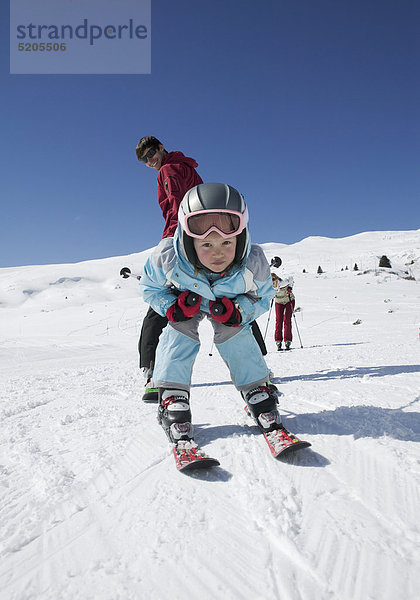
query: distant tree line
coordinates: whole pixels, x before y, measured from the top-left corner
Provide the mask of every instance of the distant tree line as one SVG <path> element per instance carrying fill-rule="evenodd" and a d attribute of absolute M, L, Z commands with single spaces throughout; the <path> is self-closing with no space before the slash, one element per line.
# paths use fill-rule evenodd
<path fill-rule="evenodd" d="M 389 259 L 386 255 L 383 255 L 380 259 L 379 263 L 379 267 L 386 268 L 391 268 L 391 263 Z M 319 264 L 317 271 L 317 274 L 322 274 L 325 272 Z M 353 271 L 359 271 L 359 268 L 356 262 L 353 267 Z M 345 271 L 343 270 L 349 271 L 349 266 L 348 268 L 347 264 L 345 268 L 341 268 L 341 271 Z M 303 268 L 303 273 L 307 273 L 306 268 Z"/>

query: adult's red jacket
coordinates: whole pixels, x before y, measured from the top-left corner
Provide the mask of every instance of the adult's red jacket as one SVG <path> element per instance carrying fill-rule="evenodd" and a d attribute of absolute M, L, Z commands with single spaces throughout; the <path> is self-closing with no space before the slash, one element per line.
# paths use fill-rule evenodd
<path fill-rule="evenodd" d="M 165 225 L 162 238 L 173 237 L 178 221 L 178 208 L 186 192 L 193 187 L 204 182 L 195 170 L 198 164 L 193 158 L 187 157 L 180 151 L 175 151 L 167 154 L 161 167 L 158 173 L 157 183 L 158 187 L 158 199 L 165 221 Z"/>

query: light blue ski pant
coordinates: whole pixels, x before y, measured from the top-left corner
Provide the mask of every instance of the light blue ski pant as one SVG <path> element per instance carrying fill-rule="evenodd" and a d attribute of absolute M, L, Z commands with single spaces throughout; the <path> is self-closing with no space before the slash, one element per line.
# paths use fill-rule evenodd
<path fill-rule="evenodd" d="M 252 333 L 250 325 L 231 327 L 218 323 L 205 312 L 200 311 L 193 319 L 178 323 L 169 322 L 161 334 L 156 352 L 155 364 L 153 374 L 153 383 L 155 387 L 189 390 L 191 382 L 192 370 L 200 345 L 198 326 L 201 320 L 206 316 L 213 326 L 215 346 L 228 368 L 234 385 L 240 391 L 246 392 L 253 387 L 267 383 L 269 376 L 269 370 L 262 355 L 261 351 Z"/>

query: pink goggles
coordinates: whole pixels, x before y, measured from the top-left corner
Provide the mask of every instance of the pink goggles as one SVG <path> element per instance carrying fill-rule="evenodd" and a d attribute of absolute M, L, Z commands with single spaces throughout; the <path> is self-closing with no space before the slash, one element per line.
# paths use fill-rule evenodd
<path fill-rule="evenodd" d="M 184 218 L 184 230 L 191 237 L 199 239 L 203 239 L 213 231 L 225 238 L 229 238 L 240 234 L 246 226 L 248 221 L 248 212 L 246 207 L 244 213 L 225 209 L 213 209 L 198 211 L 186 214 Z"/>

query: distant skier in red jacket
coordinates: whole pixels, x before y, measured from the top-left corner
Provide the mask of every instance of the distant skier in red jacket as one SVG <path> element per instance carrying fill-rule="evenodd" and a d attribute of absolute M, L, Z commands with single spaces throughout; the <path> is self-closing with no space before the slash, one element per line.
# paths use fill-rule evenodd
<path fill-rule="evenodd" d="M 203 183 L 201 178 L 195 169 L 199 165 L 193 158 L 187 157 L 180 151 L 168 152 L 157 138 L 150 136 L 145 136 L 138 142 L 136 149 L 136 153 L 138 160 L 143 162 L 149 167 L 158 171 L 157 183 L 158 191 L 158 201 L 162 211 L 165 222 L 162 238 L 173 237 L 178 221 L 178 211 L 180 203 L 188 190 L 197 185 Z M 143 322 L 139 341 L 140 367 L 144 371 L 146 379 L 146 386 L 143 396 L 143 401 L 158 401 L 158 392 L 151 381 L 154 365 L 156 348 L 160 335 L 168 320 L 149 308 Z"/>
<path fill-rule="evenodd" d="M 274 298 L 275 302 L 276 321 L 275 332 L 275 339 L 278 351 L 282 350 L 283 333 L 284 331 L 285 350 L 290 350 L 291 344 L 293 338 L 292 333 L 292 317 L 295 305 L 295 297 L 292 291 L 293 281 L 292 277 L 283 280 L 274 273 L 272 273 L 272 283 L 276 293 Z"/>

